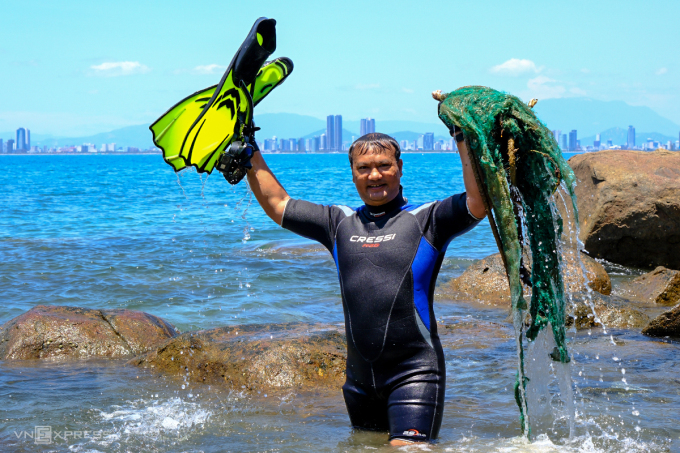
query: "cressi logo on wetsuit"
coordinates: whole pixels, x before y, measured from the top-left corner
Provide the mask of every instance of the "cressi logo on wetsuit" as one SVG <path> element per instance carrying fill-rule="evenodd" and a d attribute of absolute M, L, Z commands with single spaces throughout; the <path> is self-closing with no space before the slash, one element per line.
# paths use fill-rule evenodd
<path fill-rule="evenodd" d="M 288 200 L 281 226 L 298 234 L 322 243 L 332 254 L 337 267 L 342 295 L 348 349 L 347 378 L 343 392 L 353 427 L 390 430 L 391 438 L 420 439 L 437 438 L 443 409 L 445 382 L 444 356 L 437 332 L 433 308 L 433 298 L 435 283 L 447 246 L 452 239 L 474 227 L 479 222 L 467 210 L 465 193 L 444 200 L 418 205 L 409 205 L 401 195 L 387 204 L 377 207 L 363 206 L 355 210 L 345 206 L 323 206 L 300 200 Z"/>

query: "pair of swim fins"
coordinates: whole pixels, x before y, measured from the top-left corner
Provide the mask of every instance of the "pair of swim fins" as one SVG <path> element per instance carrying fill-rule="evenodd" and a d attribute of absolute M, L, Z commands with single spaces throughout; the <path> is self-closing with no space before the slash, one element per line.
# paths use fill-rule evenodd
<path fill-rule="evenodd" d="M 275 19 L 259 18 L 238 50 L 218 84 L 197 92 L 177 103 L 150 126 L 154 142 L 162 151 L 164 160 L 177 171 L 192 166 L 200 173 L 211 173 L 219 159 L 234 141 L 244 139 L 244 132 L 252 131 L 253 108 L 288 77 L 294 68 L 291 59 L 283 57 L 267 62 L 267 58 L 276 50 Z"/>

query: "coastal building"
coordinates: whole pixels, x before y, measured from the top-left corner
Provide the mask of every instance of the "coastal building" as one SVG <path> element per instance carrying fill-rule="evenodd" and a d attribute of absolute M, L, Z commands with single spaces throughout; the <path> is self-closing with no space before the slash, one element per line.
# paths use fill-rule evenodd
<path fill-rule="evenodd" d="M 552 130 L 552 133 L 555 139 L 556 143 L 560 144 L 561 130 Z"/>
<path fill-rule="evenodd" d="M 564 151 L 568 150 L 568 138 L 567 134 L 563 134 L 561 135 L 560 146 L 561 150 Z"/>
<path fill-rule="evenodd" d="M 12 153 L 14 150 L 14 146 L 15 142 L 13 139 L 9 139 L 7 142 L 6 147 L 6 152 L 8 153 Z"/>
<path fill-rule="evenodd" d="M 5 153 L 7 152 L 4 146 L 4 143 L 2 139 L 0 139 L 0 153 Z"/>
<path fill-rule="evenodd" d="M 20 128 L 16 130 L 16 150 L 19 151 L 24 151 L 28 149 L 27 147 L 26 134 L 26 129 L 24 128 Z"/>
<path fill-rule="evenodd" d="M 423 136 L 423 150 L 434 150 L 434 133 L 425 133 Z"/>
<path fill-rule="evenodd" d="M 375 119 L 369 118 L 367 120 L 367 133 L 375 133 Z"/>
<path fill-rule="evenodd" d="M 577 130 L 572 130 L 569 134 L 568 148 L 566 148 L 570 151 L 575 151 L 578 149 L 577 136 Z"/>
<path fill-rule="evenodd" d="M 309 150 L 306 145 L 306 140 L 303 138 L 299 138 L 297 141 L 297 150 L 300 152 L 305 152 L 309 151 Z"/>
<path fill-rule="evenodd" d="M 408 141 L 406 140 L 402 140 L 399 142 L 401 150 L 407 150 L 408 148 Z"/>
<path fill-rule="evenodd" d="M 322 134 L 320 137 L 320 144 L 319 149 L 322 150 L 326 151 L 328 146 L 327 136 L 326 134 Z"/>
<path fill-rule="evenodd" d="M 600 146 L 601 142 L 601 134 L 596 134 L 596 137 L 593 143 L 593 148 L 596 150 L 598 150 Z"/>
<path fill-rule="evenodd" d="M 635 148 L 636 144 L 635 129 L 631 124 L 628 128 L 627 135 L 627 149 L 631 149 Z"/>
<path fill-rule="evenodd" d="M 333 141 L 335 148 L 333 149 L 339 151 L 343 150 L 342 126 L 342 115 L 335 115 L 334 126 L 334 136 Z"/>
<path fill-rule="evenodd" d="M 324 150 L 331 150 L 335 149 L 334 137 L 335 137 L 334 129 L 335 125 L 335 119 L 334 115 L 327 116 L 326 139 L 326 146 L 324 146 Z"/>
<path fill-rule="evenodd" d="M 363 119 L 363 117 L 360 121 L 360 136 L 362 136 L 368 133 L 367 130 L 367 119 Z"/>

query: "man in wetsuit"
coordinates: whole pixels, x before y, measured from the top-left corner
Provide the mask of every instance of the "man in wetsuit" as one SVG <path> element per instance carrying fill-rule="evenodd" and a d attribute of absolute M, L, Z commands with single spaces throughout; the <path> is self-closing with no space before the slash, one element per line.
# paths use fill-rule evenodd
<path fill-rule="evenodd" d="M 321 243 L 332 253 L 338 270 L 345 320 L 348 353 L 346 375 L 343 391 L 352 426 L 365 429 L 389 430 L 391 444 L 398 445 L 436 439 L 442 420 L 445 385 L 445 364 L 433 310 L 433 296 L 436 279 L 448 244 L 455 237 L 472 229 L 486 213 L 472 172 L 463 141 L 459 141 L 466 193 L 420 205 L 411 205 L 402 195 L 400 181 L 403 163 L 398 143 L 388 135 L 372 133 L 359 138 L 350 148 L 349 155 L 353 181 L 365 206 L 355 209 L 340 205 L 326 206 L 290 198 L 266 164 L 260 152 L 251 158 L 252 168 L 247 174 L 249 183 L 259 203 L 270 218 L 285 228 Z"/>

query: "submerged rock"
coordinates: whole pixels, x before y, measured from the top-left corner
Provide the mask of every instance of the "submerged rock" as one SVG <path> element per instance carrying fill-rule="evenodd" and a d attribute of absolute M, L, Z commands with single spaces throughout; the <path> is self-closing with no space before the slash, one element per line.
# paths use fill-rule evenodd
<path fill-rule="evenodd" d="M 658 267 L 651 272 L 642 275 L 627 283 L 622 284 L 620 288 L 621 294 L 627 298 L 640 302 L 645 302 L 658 304 L 672 306 L 680 302 L 680 271 L 673 270 L 662 267 Z"/>
<path fill-rule="evenodd" d="M 663 313 L 651 321 L 642 331 L 643 334 L 655 337 L 669 337 L 680 338 L 680 303 L 670 310 Z"/>
<path fill-rule="evenodd" d="M 574 156 L 569 161 L 578 181 L 575 190 L 578 202 L 580 229 L 580 237 L 589 253 L 593 256 L 623 265 L 650 268 L 661 266 L 680 269 L 680 229 L 680 153 L 669 151 L 643 152 L 636 151 L 603 151 Z"/>
<path fill-rule="evenodd" d="M 442 286 L 440 290 L 442 294 L 450 298 L 475 301 L 494 306 L 510 307 L 510 289 L 501 257 L 498 253 L 489 256 L 469 266 L 461 276 L 451 280 Z M 602 265 L 585 254 L 581 254 L 581 258 L 585 267 L 589 281 L 588 286 L 594 290 L 607 295 L 611 293 L 611 281 L 606 271 Z M 573 291 L 585 291 L 581 269 L 575 265 L 568 264 L 566 270 L 565 285 Z"/>
<path fill-rule="evenodd" d="M 249 392 L 293 388 L 317 389 L 321 387 L 340 387 L 345 379 L 346 344 L 343 330 L 335 326 L 292 323 L 293 324 L 244 325 L 223 327 L 193 332 L 188 332 L 166 341 L 152 351 L 131 360 L 128 364 L 186 377 L 189 381 L 215 384 L 225 384 L 236 390 Z"/>
<path fill-rule="evenodd" d="M 573 299 L 573 309 L 568 309 L 570 314 L 566 320 L 566 325 L 569 327 L 573 325 L 579 330 L 588 328 L 605 326 L 609 328 L 615 328 L 634 329 L 643 327 L 649 323 L 649 317 L 644 313 L 634 308 L 630 308 L 630 302 L 624 299 L 614 296 L 607 296 L 592 292 L 589 296 L 583 293 L 575 295 Z M 592 313 L 594 308 L 595 314 Z"/>
<path fill-rule="evenodd" d="M 126 357 L 144 352 L 160 342 L 179 333 L 173 326 L 160 318 L 143 312 L 124 309 L 101 310 L 64 306 L 53 306 L 37 305 L 27 312 L 7 322 L 0 327 L 0 359 L 7 360 L 38 359 L 75 359 L 93 357 Z"/>

